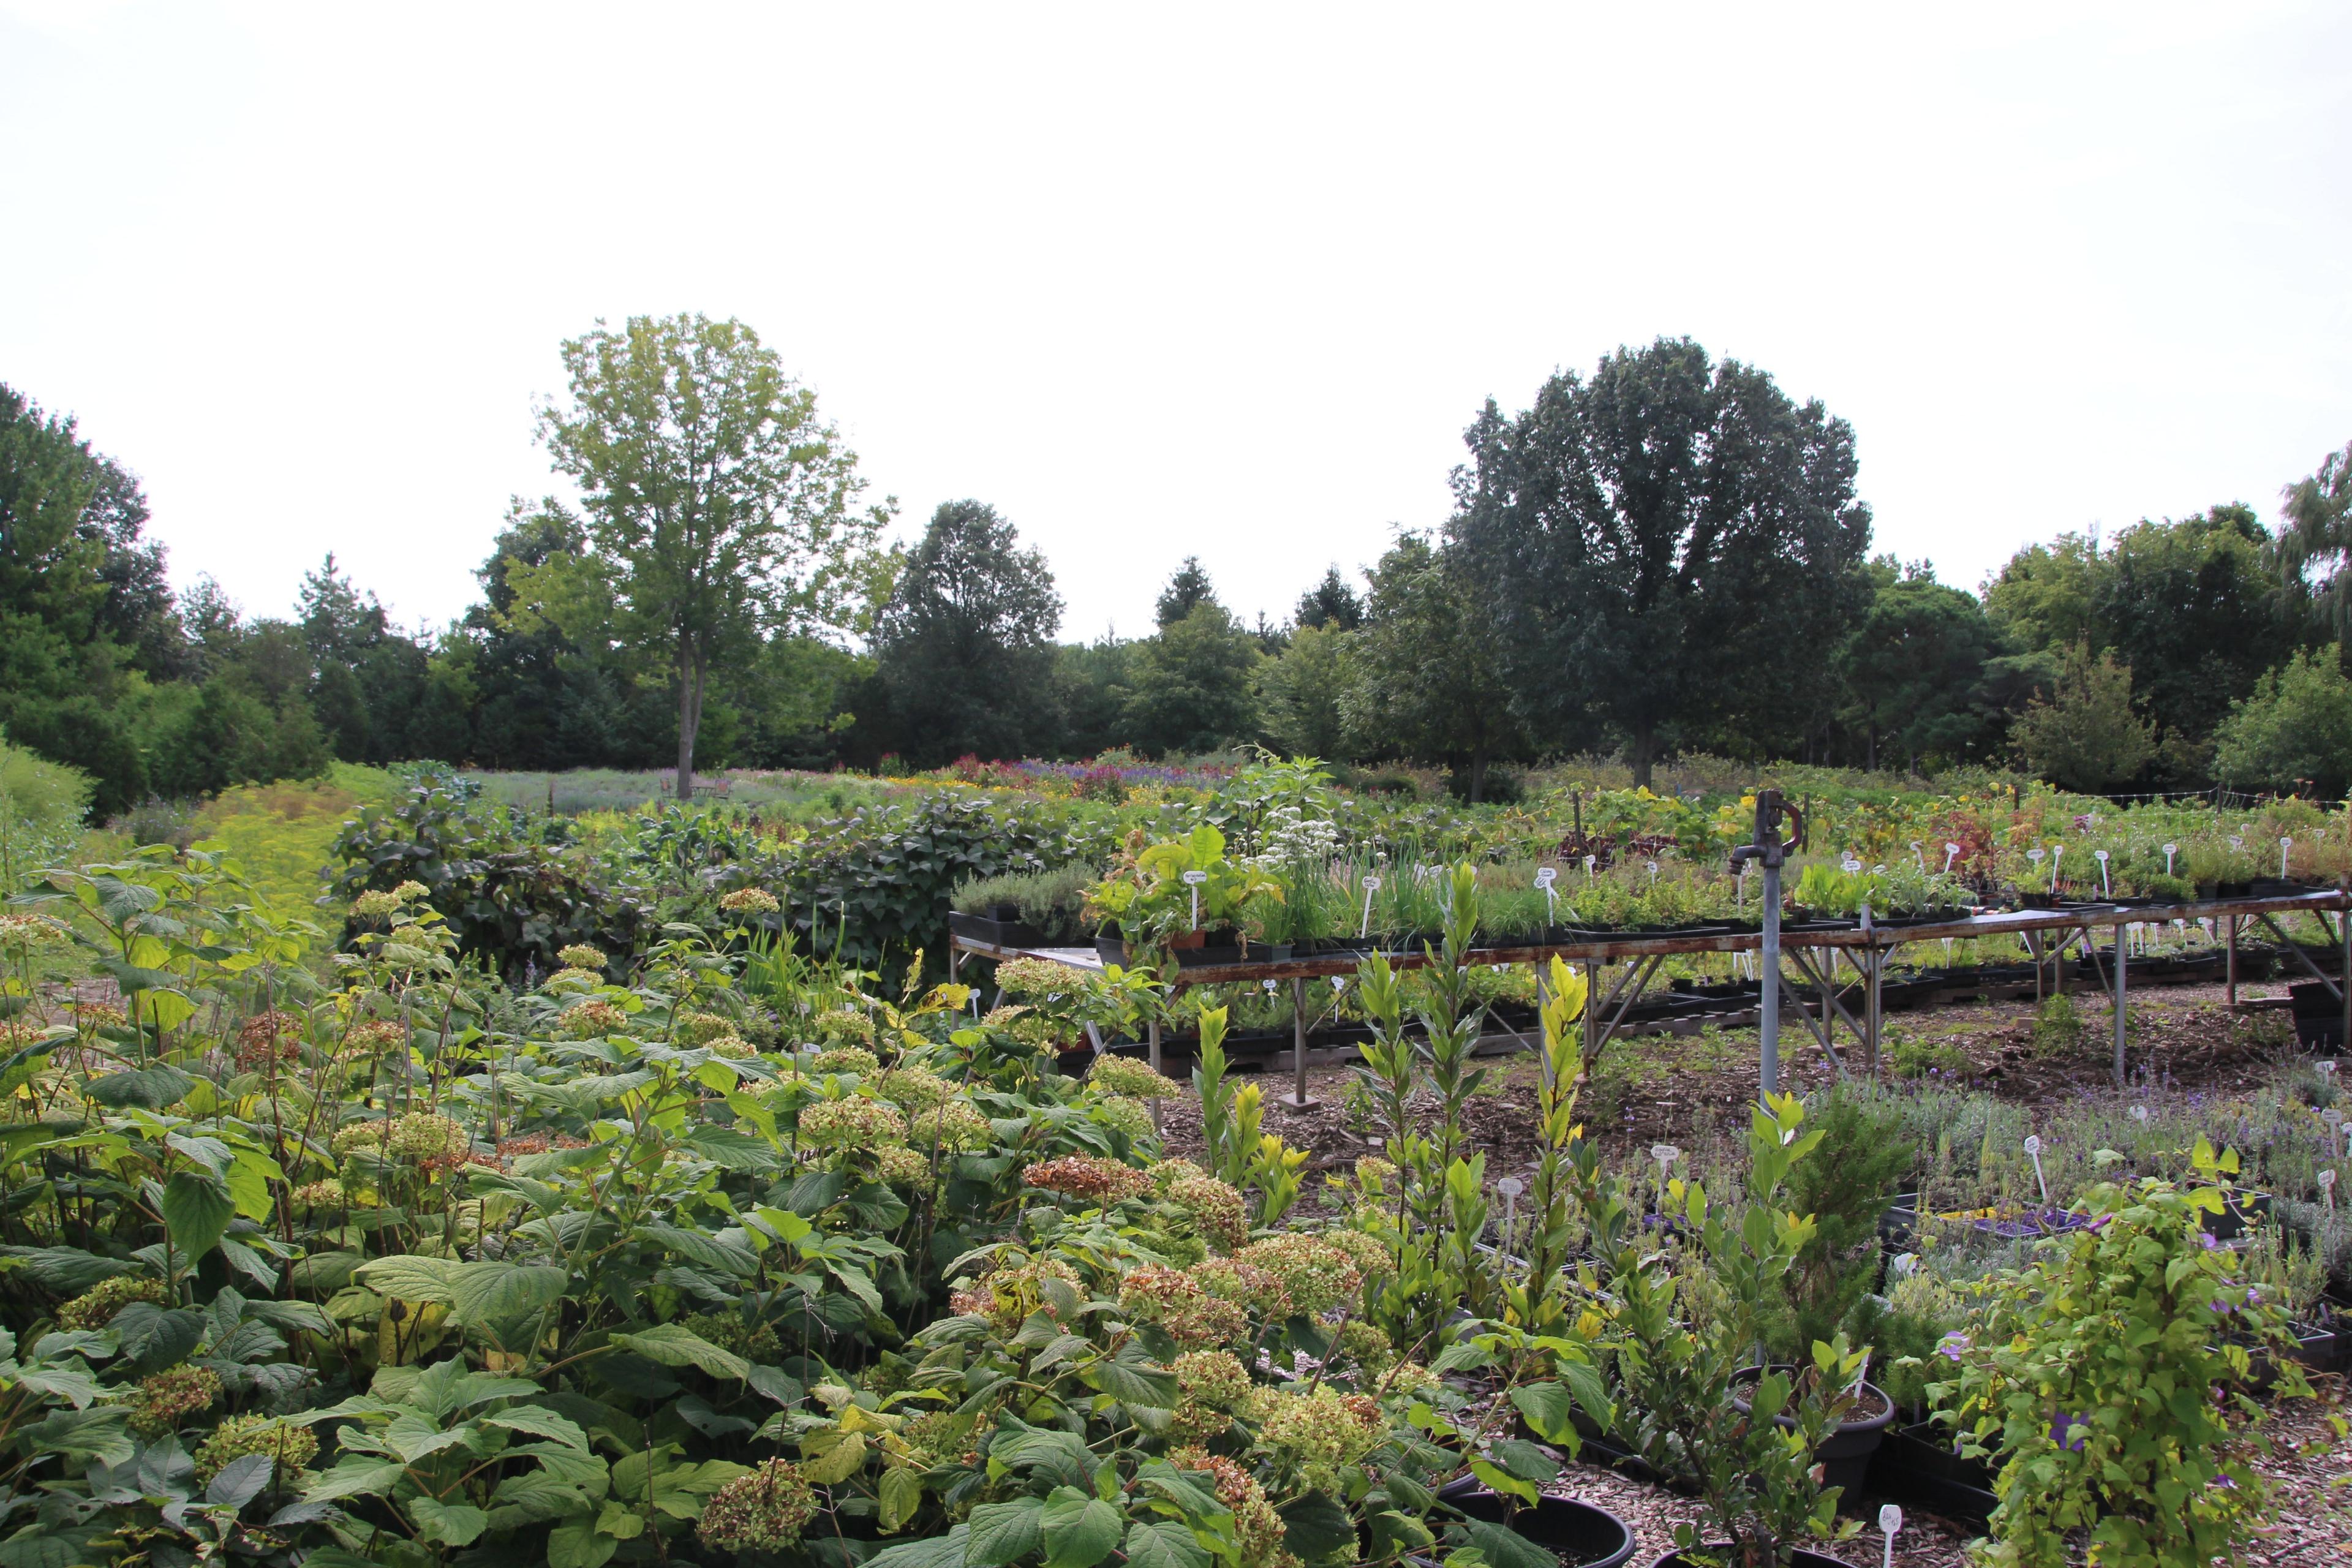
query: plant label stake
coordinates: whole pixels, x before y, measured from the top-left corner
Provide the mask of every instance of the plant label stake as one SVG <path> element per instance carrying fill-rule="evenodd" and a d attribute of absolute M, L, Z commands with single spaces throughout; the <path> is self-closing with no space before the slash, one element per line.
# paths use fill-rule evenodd
<path fill-rule="evenodd" d="M 1849 875 L 1858 874 L 1862 869 L 1862 863 L 1848 851 L 1841 858 L 1841 868 L 1843 872 Z"/>
<path fill-rule="evenodd" d="M 1536 885 L 1543 891 L 1547 900 L 1547 926 L 1557 925 L 1555 885 L 1557 879 L 1557 868 L 1552 867 L 1545 867 L 1538 869 L 1535 875 Z"/>
<path fill-rule="evenodd" d="M 1181 873 L 1181 881 L 1188 886 L 1191 893 L 1192 919 L 1192 930 L 1200 930 L 1200 888 L 1207 879 L 1207 872 L 1195 869 Z"/>
<path fill-rule="evenodd" d="M 1865 1385 L 1871 1351 L 1864 1349 L 1857 1373 L 1848 1391 L 1859 1399 Z"/>
<path fill-rule="evenodd" d="M 2060 871 L 2060 863 L 2063 858 L 2063 843 L 2053 846 L 2051 856 L 2052 861 L 2052 875 L 2049 893 L 2054 898 L 2056 893 Z"/>
<path fill-rule="evenodd" d="M 1645 862 L 1646 868 L 1649 876 L 1649 885 L 1654 890 L 1660 867 L 1656 860 L 1653 859 Z"/>
<path fill-rule="evenodd" d="M 1503 1196 L 1505 1208 L 1502 1240 L 1507 1247 L 1509 1244 L 1513 1230 L 1516 1197 L 1524 1190 L 1524 1184 L 1516 1176 L 1507 1176 L 1496 1184 L 1496 1190 Z"/>
<path fill-rule="evenodd" d="M 2133 1119 L 2143 1128 L 2147 1125 L 2149 1116 L 2147 1109 L 2144 1106 L 2133 1106 L 2130 1112 Z"/>
<path fill-rule="evenodd" d="M 1373 895 L 1381 887 L 1381 880 L 1379 877 L 1367 875 L 1362 880 L 1363 895 L 1363 908 L 1361 923 L 1360 929 L 1360 940 L 1368 938 L 1370 911 Z"/>
<path fill-rule="evenodd" d="M 2046 1207 L 2050 1201 L 2041 1160 L 2042 1142 L 2037 1135 L 2030 1135 L 2025 1139 L 2023 1147 L 2032 1163 L 2043 1204 Z"/>
<path fill-rule="evenodd" d="M 2331 1224 L 2334 1211 L 2333 1188 L 2336 1179 L 2336 1172 L 2331 1168 L 2318 1173 L 2316 1178 Z"/>
<path fill-rule="evenodd" d="M 1882 1506 L 1878 1515 L 1878 1525 L 1885 1538 L 1885 1551 L 1882 1568 L 1892 1568 L 1895 1538 L 1903 1527 L 1904 1521 L 1903 1511 L 1899 1506 L 1890 1503 Z"/>
<path fill-rule="evenodd" d="M 1908 847 L 1912 848 L 1919 869 L 1925 870 L 1923 846 L 1920 841 L 1911 841 Z"/>
<path fill-rule="evenodd" d="M 2178 847 L 2176 842 L 2167 842 L 2162 847 L 2166 857 L 2166 873 L 2168 878 L 2172 876 L 2174 868 L 2174 859 Z"/>
<path fill-rule="evenodd" d="M 1950 872 L 1953 863 L 1961 851 L 1961 847 L 1958 843 L 1948 841 L 1945 845 L 1946 857 L 1943 870 L 1948 876 Z"/>
<path fill-rule="evenodd" d="M 2340 1110 L 2331 1108 L 2322 1113 L 2321 1119 L 2326 1127 L 2331 1159 L 2340 1154 L 2338 1144 L 2340 1133 L 2345 1122 L 2345 1115 Z"/>
<path fill-rule="evenodd" d="M 2038 879 L 2041 862 L 2046 858 L 2046 852 L 2039 847 L 2027 849 L 2027 857 L 2033 865 L 2036 877 Z M 2053 884 L 2054 882 L 2054 868 L 2053 869 Z"/>
<path fill-rule="evenodd" d="M 2290 836 L 2284 836 L 2279 839 L 2280 852 L 2280 879 L 2284 879 L 2288 874 L 2288 858 L 2292 839 Z"/>
<path fill-rule="evenodd" d="M 1597 864 L 1597 855 L 1589 854 L 1583 858 L 1583 868 L 1586 870 L 1589 883 L 1593 879 Z"/>
<path fill-rule="evenodd" d="M 2109 852 L 2103 848 L 2095 851 L 2095 858 L 2099 862 L 2103 897 L 2112 897 L 2112 892 L 2108 874 Z"/>

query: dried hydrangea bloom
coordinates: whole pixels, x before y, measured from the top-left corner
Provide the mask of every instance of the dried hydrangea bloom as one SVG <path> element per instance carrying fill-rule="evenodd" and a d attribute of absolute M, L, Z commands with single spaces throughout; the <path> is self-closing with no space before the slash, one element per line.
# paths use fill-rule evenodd
<path fill-rule="evenodd" d="M 394 1020 L 370 1019 L 353 1023 L 346 1031 L 344 1038 L 348 1047 L 365 1054 L 373 1055 L 404 1047 L 407 1042 L 410 1031 L 404 1025 Z"/>
<path fill-rule="evenodd" d="M 138 1384 L 126 1422 L 132 1432 L 151 1440 L 179 1430 L 187 1415 L 210 1407 L 221 1394 L 221 1382 L 210 1369 L 184 1365 L 151 1375 Z"/>
<path fill-rule="evenodd" d="M 1058 1321 L 1059 1315 L 1043 1288 L 1043 1281 L 1053 1279 L 1068 1286 L 1084 1300 L 1079 1276 L 1067 1263 L 1054 1258 L 1036 1258 L 1016 1266 L 994 1269 L 970 1289 L 953 1293 L 950 1305 L 957 1314 L 988 1319 L 1000 1333 L 1012 1334 L 1033 1313 L 1043 1310 Z"/>
<path fill-rule="evenodd" d="M 672 1034 L 675 1039 L 687 1046 L 698 1046 L 721 1037 L 735 1034 L 738 1030 L 733 1021 L 720 1015 L 705 1011 L 688 1010 L 677 1014 L 673 1020 Z"/>
<path fill-rule="evenodd" d="M 347 1190 L 340 1180 L 329 1178 L 296 1186 L 289 1194 L 289 1200 L 296 1209 L 312 1211 L 338 1209 L 349 1202 Z"/>
<path fill-rule="evenodd" d="M 448 1117 L 430 1112 L 416 1112 L 394 1119 L 386 1125 L 383 1140 L 385 1150 L 393 1156 L 416 1161 L 463 1154 L 471 1148 L 471 1136 L 463 1126 Z"/>
<path fill-rule="evenodd" d="M 122 1026 L 128 1022 L 124 1007 L 115 1003 L 78 1001 L 68 1004 L 68 1010 L 79 1027 L 92 1030 Z"/>
<path fill-rule="evenodd" d="M 1141 1195 L 1150 1185 L 1147 1173 L 1118 1163 L 1080 1155 L 1070 1155 L 1030 1164 L 1023 1172 L 1025 1184 L 1097 1204 L 1115 1202 Z"/>
<path fill-rule="evenodd" d="M 1103 1092 L 1139 1100 L 1181 1097 L 1188 1087 L 1152 1070 L 1149 1065 L 1134 1058 L 1107 1054 L 1097 1058 L 1088 1076 L 1089 1084 Z"/>
<path fill-rule="evenodd" d="M 792 1462 L 775 1458 L 719 1488 L 705 1505 L 697 1531 L 705 1544 L 727 1552 L 779 1551 L 794 1543 L 816 1510 L 816 1494 Z"/>
<path fill-rule="evenodd" d="M 1245 1245 L 1248 1231 L 1245 1200 L 1239 1190 L 1221 1180 L 1197 1173 L 1165 1184 L 1160 1190 L 1168 1201 L 1189 1213 L 1200 1236 L 1222 1251 L 1232 1252 Z"/>
<path fill-rule="evenodd" d="M 822 1073 L 870 1075 L 879 1070 L 879 1060 L 871 1050 L 855 1047 L 840 1047 L 821 1051 L 814 1056 L 812 1064 L 814 1070 Z"/>
<path fill-rule="evenodd" d="M 1267 1270 L 1281 1279 L 1289 1295 L 1294 1310 L 1310 1317 L 1319 1316 L 1360 1289 L 1363 1275 L 1348 1251 L 1326 1242 L 1319 1235 L 1299 1232 L 1284 1232 L 1250 1244 L 1235 1255 L 1240 1260 Z"/>
<path fill-rule="evenodd" d="M 1008 1005 L 995 1008 L 982 1018 L 983 1026 L 996 1030 L 1031 1054 L 1041 1054 L 1058 1050 L 1071 1037 L 1071 1032 L 1053 1020 L 1026 1007 Z"/>
<path fill-rule="evenodd" d="M 1360 1319 L 1352 1319 L 1342 1326 L 1331 1359 L 1335 1363 L 1350 1363 L 1376 1379 L 1396 1363 L 1395 1348 L 1387 1334 L 1376 1325 Z"/>
<path fill-rule="evenodd" d="M 749 1042 L 737 1036 L 730 1034 L 710 1039 L 702 1047 L 718 1058 L 739 1060 L 751 1058 L 758 1055 L 755 1047 Z"/>
<path fill-rule="evenodd" d="M 248 1071 L 257 1070 L 272 1064 L 290 1064 L 299 1059 L 299 1037 L 304 1022 L 298 1015 L 272 1009 L 253 1016 L 239 1028 L 235 1060 L 239 1068 Z"/>
<path fill-rule="evenodd" d="M 935 1190 L 936 1179 L 930 1160 L 922 1152 L 902 1145 L 892 1145 L 876 1151 L 876 1165 L 879 1179 L 889 1184 L 907 1188 L 919 1194 L 928 1195 Z"/>
<path fill-rule="evenodd" d="M 1095 1119 L 1127 1137 L 1130 1145 L 1139 1145 L 1156 1135 L 1149 1110 L 1141 1102 L 1121 1097 L 1114 1097 L 1097 1100 L 1092 1109 Z"/>
<path fill-rule="evenodd" d="M 811 1021 L 811 1029 L 817 1039 L 856 1042 L 870 1048 L 877 1045 L 877 1031 L 873 1021 L 863 1013 L 848 1008 L 834 1008 L 818 1013 Z"/>
<path fill-rule="evenodd" d="M 1006 960 L 996 967 L 995 983 L 1004 995 L 1025 999 L 1043 999 L 1075 995 L 1086 988 L 1087 979 L 1081 973 L 1047 960 L 1030 958 Z"/>
<path fill-rule="evenodd" d="M 372 889 L 359 894 L 351 904 L 349 912 L 352 917 L 362 919 L 381 919 L 403 912 L 404 901 L 399 894 L 390 890 Z"/>
<path fill-rule="evenodd" d="M 559 1019 L 559 1027 L 574 1037 L 583 1038 L 612 1034 L 625 1026 L 627 1015 L 620 1005 L 602 997 L 592 997 L 574 1004 L 563 1010 Z"/>
<path fill-rule="evenodd" d="M 600 972 L 606 968 L 609 961 L 606 954 L 600 949 L 586 943 L 566 944 L 556 953 L 560 963 L 566 967 Z"/>
<path fill-rule="evenodd" d="M 1334 1226 L 1315 1233 L 1317 1239 L 1346 1254 L 1355 1265 L 1364 1280 L 1374 1280 L 1386 1278 L 1395 1272 L 1395 1259 L 1390 1249 L 1376 1237 L 1362 1231 L 1341 1226 Z"/>
<path fill-rule="evenodd" d="M 1148 1265 L 1131 1271 L 1122 1281 L 1118 1303 L 1121 1313 L 1132 1321 L 1157 1324 L 1181 1349 L 1203 1349 L 1237 1342 L 1248 1332 L 1247 1315 L 1238 1304 L 1211 1297 L 1201 1284 L 1181 1270 Z"/>
<path fill-rule="evenodd" d="M 1171 1450 L 1168 1458 L 1178 1469 L 1209 1474 L 1217 1496 L 1233 1512 L 1239 1568 L 1281 1568 L 1298 1560 L 1282 1549 L 1286 1529 L 1257 1481 L 1238 1462 L 1192 1446 Z"/>
<path fill-rule="evenodd" d="M 803 1142 L 827 1148 L 871 1148 L 907 1142 L 908 1125 L 896 1109 L 882 1101 L 853 1094 L 837 1100 L 817 1101 L 803 1109 L 798 1119 L 798 1134 Z"/>
<path fill-rule="evenodd" d="M 955 1099 L 956 1085 L 940 1076 L 920 1066 L 902 1065 L 892 1068 L 879 1084 L 879 1093 L 908 1111 L 929 1110 Z"/>
<path fill-rule="evenodd" d="M 747 887 L 724 894 L 718 902 L 720 910 L 731 913 L 769 914 L 778 912 L 781 906 L 774 895 L 762 889 Z"/>
<path fill-rule="evenodd" d="M 1292 1302 L 1284 1279 L 1265 1268 L 1233 1258 L 1212 1258 L 1193 1266 L 1188 1272 L 1208 1294 L 1222 1300 L 1233 1302 L 1262 1319 L 1279 1321 L 1290 1316 Z"/>
<path fill-rule="evenodd" d="M 388 1123 L 385 1120 L 371 1119 L 350 1123 L 338 1130 L 331 1139 L 331 1147 L 335 1155 L 344 1155 L 362 1149 L 381 1150 Z"/>
<path fill-rule="evenodd" d="M 1223 1436 L 1232 1425 L 1234 1414 L 1244 1407 L 1255 1385 L 1240 1360 L 1227 1351 L 1198 1351 L 1180 1354 L 1169 1365 L 1179 1385 L 1179 1399 L 1171 1435 L 1201 1442 Z"/>
<path fill-rule="evenodd" d="M 21 960 L 34 954 L 64 951 L 70 946 L 69 930 L 63 922 L 43 913 L 17 911 L 0 911 L 0 952 Z"/>
<path fill-rule="evenodd" d="M 93 1331 L 105 1327 L 122 1308 L 136 1300 L 162 1306 L 169 1300 L 163 1281 L 141 1276 L 122 1275 L 103 1280 L 89 1291 L 60 1305 L 56 1318 L 60 1328 L 71 1331 Z"/>
<path fill-rule="evenodd" d="M 1345 1393 L 1328 1384 L 1317 1384 L 1307 1392 L 1289 1393 L 1269 1388 L 1256 1392 L 1250 1415 L 1255 1418 L 1259 1442 L 1296 1464 L 1309 1488 L 1346 1496 L 1346 1472 L 1360 1465 L 1386 1434 L 1386 1420 L 1376 1400 L 1360 1394 Z"/>
<path fill-rule="evenodd" d="M 287 1485 L 316 1458 L 319 1439 L 310 1428 L 260 1414 L 227 1416 L 194 1455 L 196 1480 L 205 1484 L 236 1459 L 257 1453 L 273 1458 L 273 1473 L 278 1485 Z"/>
<path fill-rule="evenodd" d="M 973 1152 L 992 1147 L 995 1134 L 987 1119 L 966 1102 L 953 1100 L 929 1110 L 918 1112 L 908 1121 L 906 1142 L 917 1149 L 937 1148 L 950 1152 Z"/>

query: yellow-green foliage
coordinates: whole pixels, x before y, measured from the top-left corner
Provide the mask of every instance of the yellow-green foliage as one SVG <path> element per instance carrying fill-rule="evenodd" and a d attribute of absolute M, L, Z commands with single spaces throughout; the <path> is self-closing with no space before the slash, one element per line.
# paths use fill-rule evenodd
<path fill-rule="evenodd" d="M 224 792 L 202 810 L 196 825 L 200 839 L 216 841 L 241 865 L 261 904 L 273 915 L 282 917 L 313 915 L 312 902 L 331 865 L 331 847 L 343 821 L 364 805 L 388 803 L 395 795 L 395 781 L 383 770 L 335 763 L 325 779 L 238 786 Z"/>

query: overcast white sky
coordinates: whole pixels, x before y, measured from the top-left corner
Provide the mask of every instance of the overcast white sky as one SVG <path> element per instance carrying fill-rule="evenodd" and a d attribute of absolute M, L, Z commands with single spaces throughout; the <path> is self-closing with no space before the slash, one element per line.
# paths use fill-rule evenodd
<path fill-rule="evenodd" d="M 1760 365 L 1854 425 L 1879 544 L 1970 587 L 2021 542 L 2242 499 L 2273 518 L 2279 489 L 2352 436 L 2351 8 L 2318 5 L 1674 6 L 407 5 L 390 7 L 0 0 L 0 135 L 10 151 L 0 268 L 0 373 L 143 475 L 177 582 L 212 572 L 253 612 L 284 613 L 301 573 L 331 549 L 406 623 L 460 613 L 509 495 L 552 489 L 530 405 L 561 388 L 557 343 L 603 318 L 695 310 L 752 323 L 842 426 L 910 534 L 942 499 L 989 500 L 1046 552 L 1068 603 L 1066 636 L 1146 630 L 1157 584 L 1194 551 L 1236 610 L 1282 615 L 1327 563 L 1369 563 L 1395 525 L 1440 521 L 1462 429 L 1486 395 L 1521 408 L 1548 374 L 1666 332 Z"/>

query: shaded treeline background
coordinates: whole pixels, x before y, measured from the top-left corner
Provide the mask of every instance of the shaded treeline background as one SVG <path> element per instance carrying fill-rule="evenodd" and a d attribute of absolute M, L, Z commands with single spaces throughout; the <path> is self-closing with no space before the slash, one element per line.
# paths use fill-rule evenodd
<path fill-rule="evenodd" d="M 1681 751 L 1908 770 L 2015 764 L 2082 791 L 2314 788 L 2334 795 L 2352 783 L 2352 681 L 2347 681 L 2352 453 L 2331 455 L 2266 513 L 2242 500 L 2025 548 L 1974 592 L 1873 551 L 1852 429 L 1817 403 L 1794 403 L 1760 370 L 1664 339 L 1547 382 L 1517 415 L 1491 402 L 1470 423 L 1453 514 L 1353 572 L 1334 564 L 1282 623 L 1243 624 L 1193 560 L 1176 562 L 1148 633 L 1081 644 L 1057 641 L 1064 608 L 1048 563 L 982 500 L 944 503 L 911 546 L 873 543 L 884 506 L 832 571 L 854 614 L 743 616 L 706 647 L 696 767 L 933 766 L 959 757 L 1191 756 L 1255 742 L 1341 762 L 1440 763 L 1465 795 L 1507 790 L 1507 764 L 1613 749 L 1644 779 L 1653 760 Z M 206 577 L 174 594 L 135 472 L 24 392 L 0 387 L 0 723 L 10 739 L 93 776 L 98 811 L 358 763 L 433 758 L 508 769 L 666 766 L 679 759 L 678 645 L 634 604 L 597 505 L 516 501 L 485 542 L 478 603 L 453 625 L 405 630 L 326 555 L 287 617 L 248 614 Z M 840 495 L 855 497 L 854 455 L 834 451 Z"/>

